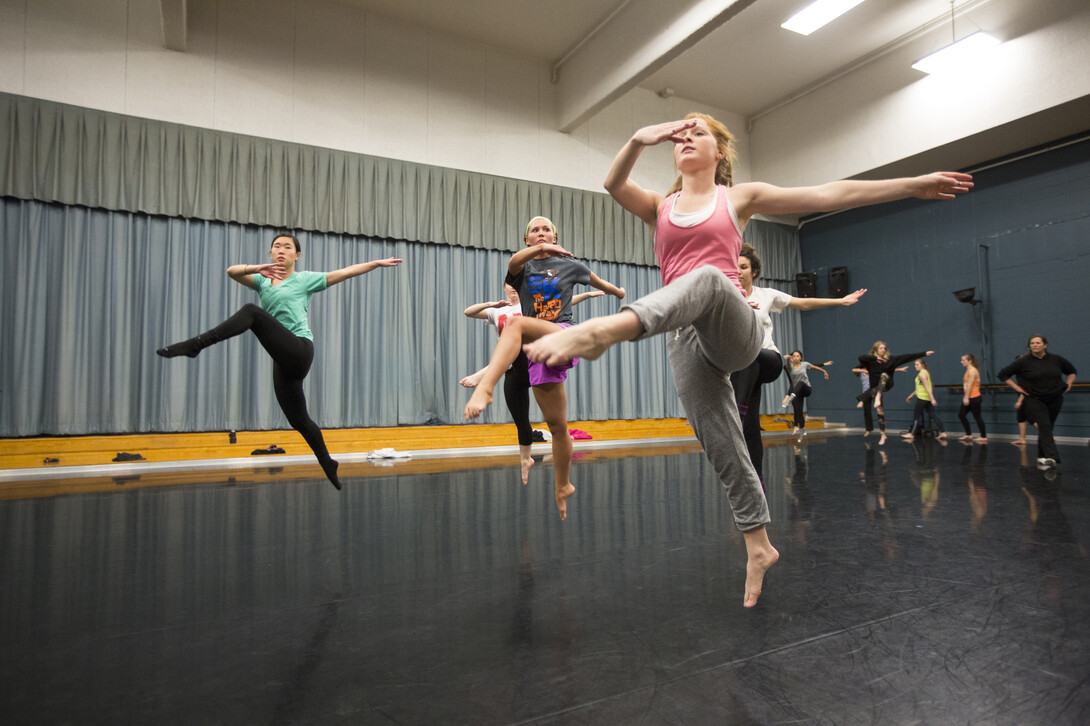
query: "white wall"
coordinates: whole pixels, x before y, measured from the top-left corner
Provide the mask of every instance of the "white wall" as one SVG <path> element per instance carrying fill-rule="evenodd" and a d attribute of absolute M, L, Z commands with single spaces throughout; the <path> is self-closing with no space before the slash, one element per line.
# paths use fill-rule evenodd
<path fill-rule="evenodd" d="M 1035 0 L 1037 27 L 1023 33 L 1020 29 L 1008 29 L 1012 37 L 1005 37 L 1003 27 L 995 35 L 1006 42 L 991 51 L 984 65 L 948 75 L 926 76 L 910 68 L 914 61 L 948 42 L 949 27 L 938 28 L 936 38 L 922 38 L 754 122 L 750 135 L 755 178 L 782 185 L 804 185 L 848 177 L 958 141 L 1090 94 L 1090 1 L 1074 16 L 1065 12 L 1065 3 Z M 1090 128 L 1090 119 L 1074 119 L 1067 134 Z M 1009 150 L 1015 151 L 1051 138 L 1021 143 L 1013 138 Z"/>
<path fill-rule="evenodd" d="M 570 134 L 557 133 L 557 91 L 549 80 L 549 65 L 402 24 L 329 0 L 189 0 L 187 51 L 167 51 L 161 44 L 158 0 L 0 0 L 0 91 L 159 120 L 598 191 L 613 156 L 637 127 L 678 117 L 691 110 L 704 110 L 724 120 L 738 136 L 743 162 L 735 177 L 746 179 L 747 142 L 742 119 L 723 110 L 698 106 L 681 99 L 663 100 L 647 90 L 635 89 Z M 649 149 L 635 171 L 638 182 L 664 191 L 674 179 L 670 148 Z"/>

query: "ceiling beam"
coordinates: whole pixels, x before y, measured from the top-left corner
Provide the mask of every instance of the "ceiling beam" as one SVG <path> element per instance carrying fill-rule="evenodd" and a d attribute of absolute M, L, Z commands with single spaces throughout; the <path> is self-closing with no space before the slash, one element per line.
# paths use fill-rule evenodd
<path fill-rule="evenodd" d="M 559 87 L 559 130 L 568 133 L 742 11 L 757 0 L 697 0 L 666 2 L 662 0 L 632 0 L 618 14 L 553 71 Z"/>
<path fill-rule="evenodd" d="M 162 44 L 167 49 L 176 51 L 185 52 L 187 48 L 187 0 L 160 0 L 160 4 Z"/>

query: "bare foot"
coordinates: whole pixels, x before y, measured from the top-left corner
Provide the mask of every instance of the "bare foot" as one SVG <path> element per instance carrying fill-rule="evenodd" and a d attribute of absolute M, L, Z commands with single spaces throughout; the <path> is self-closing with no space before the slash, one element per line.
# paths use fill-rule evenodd
<path fill-rule="evenodd" d="M 779 560 L 779 553 L 767 539 L 767 535 L 762 527 L 756 537 L 750 532 L 743 532 L 746 541 L 747 553 L 747 574 L 745 586 L 744 607 L 750 608 L 755 606 L 762 592 L 764 574 Z"/>
<path fill-rule="evenodd" d="M 870 436 L 872 432 L 873 431 L 867 430 L 864 434 L 864 438 L 866 438 Z"/>
<path fill-rule="evenodd" d="M 935 437 L 940 440 L 945 439 L 946 439 L 948 435 L 946 432 L 941 432 Z"/>
<path fill-rule="evenodd" d="M 972 439 L 973 443 L 983 444 L 987 444 L 988 441 L 986 437 L 977 437 Z"/>
<path fill-rule="evenodd" d="M 883 445 L 886 441 L 887 437 L 885 433 L 882 433 L 878 442 L 879 445 Z"/>
<path fill-rule="evenodd" d="M 577 325 L 542 337 L 522 347 L 531 361 L 551 365 L 559 365 L 570 362 L 573 358 L 598 359 L 611 345 L 624 340 L 632 340 L 639 336 L 642 327 L 638 317 L 634 312 L 626 310 L 616 314 L 589 320 Z"/>
<path fill-rule="evenodd" d="M 1027 442 L 1023 439 L 1019 439 L 1019 440 L 1012 441 L 1011 443 L 1016 446 L 1025 446 Z"/>
<path fill-rule="evenodd" d="M 555 498 L 560 518 L 562 521 L 566 519 L 566 502 L 568 498 L 574 494 L 575 490 L 574 486 L 570 482 L 567 485 L 555 492 Z"/>
<path fill-rule="evenodd" d="M 466 388 L 475 388 L 479 383 L 484 373 L 474 373 L 463 378 L 459 381 L 460 385 Z"/>
<path fill-rule="evenodd" d="M 534 464 L 533 458 L 528 456 L 521 459 L 521 470 L 522 482 L 524 486 L 527 485 L 529 472 Z"/>
<path fill-rule="evenodd" d="M 909 433 L 906 433 L 901 435 L 903 439 L 907 440 L 908 441 L 914 440 L 914 435 Z"/>
<path fill-rule="evenodd" d="M 973 436 L 969 435 L 964 435 L 959 437 L 958 438 L 959 441 L 971 441 Z"/>
<path fill-rule="evenodd" d="M 484 409 L 493 401 L 492 391 L 487 391 L 480 387 L 476 387 L 471 397 L 464 410 L 464 418 L 467 420 L 477 418 Z"/>

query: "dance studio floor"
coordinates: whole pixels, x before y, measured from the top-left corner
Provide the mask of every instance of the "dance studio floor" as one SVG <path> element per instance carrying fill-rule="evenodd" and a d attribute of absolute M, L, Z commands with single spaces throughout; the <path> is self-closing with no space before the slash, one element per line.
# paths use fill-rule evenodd
<path fill-rule="evenodd" d="M 0 501 L 0 713 L 5 724 L 112 723 L 172 724 L 1088 724 L 1090 716 L 1090 448 L 1064 445 L 1061 474 L 1044 475 L 1005 440 L 983 446 L 890 440 L 882 449 L 858 435 L 820 435 L 795 448 L 785 439 L 765 453 L 772 540 L 782 553 L 756 609 L 742 609 L 745 549 L 710 467 L 694 447 L 588 452 L 572 468 L 577 489 L 566 523 L 555 516 L 549 464 L 536 465 L 525 489 L 511 466 L 419 474 L 380 473 L 347 479 L 343 493 L 316 479 L 210 482 Z"/>

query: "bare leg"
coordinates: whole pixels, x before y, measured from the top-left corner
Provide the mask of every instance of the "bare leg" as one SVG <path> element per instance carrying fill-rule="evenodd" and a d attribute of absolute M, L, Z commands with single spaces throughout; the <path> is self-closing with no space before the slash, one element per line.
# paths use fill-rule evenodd
<path fill-rule="evenodd" d="M 524 346 L 528 359 L 549 365 L 559 365 L 569 362 L 574 358 L 597 359 L 610 347 L 618 342 L 636 340 L 643 332 L 643 327 L 636 313 L 630 310 L 624 310 L 615 314 L 592 319 L 578 325 L 547 335 L 532 343 Z"/>
<path fill-rule="evenodd" d="M 540 337 L 560 328 L 555 323 L 521 316 L 508 319 L 500 336 L 492 357 L 464 410 L 465 420 L 476 418 L 493 401 L 493 390 L 499 379 L 517 358 L 523 343 Z"/>
<path fill-rule="evenodd" d="M 523 486 L 527 484 L 529 472 L 534 464 L 531 454 L 531 446 L 527 446 L 519 445 L 520 456 L 521 472 Z"/>
<path fill-rule="evenodd" d="M 1026 443 L 1027 422 L 1023 421 L 1018 422 L 1019 435 L 1018 439 L 1012 442 L 1013 445 L 1020 446 L 1024 446 Z"/>
<path fill-rule="evenodd" d="M 546 383 L 533 387 L 535 398 L 552 435 L 552 446 L 555 483 L 555 499 L 559 515 L 562 520 L 566 519 L 567 500 L 576 490 L 570 481 L 570 470 L 572 455 L 572 444 L 567 426 L 566 413 L 566 395 L 563 383 Z"/>
<path fill-rule="evenodd" d="M 744 607 L 752 607 L 756 605 L 762 591 L 764 576 L 767 570 L 779 560 L 779 553 L 770 543 L 765 526 L 762 526 L 743 532 L 744 539 L 747 551 L 747 574 L 745 586 Z"/>

